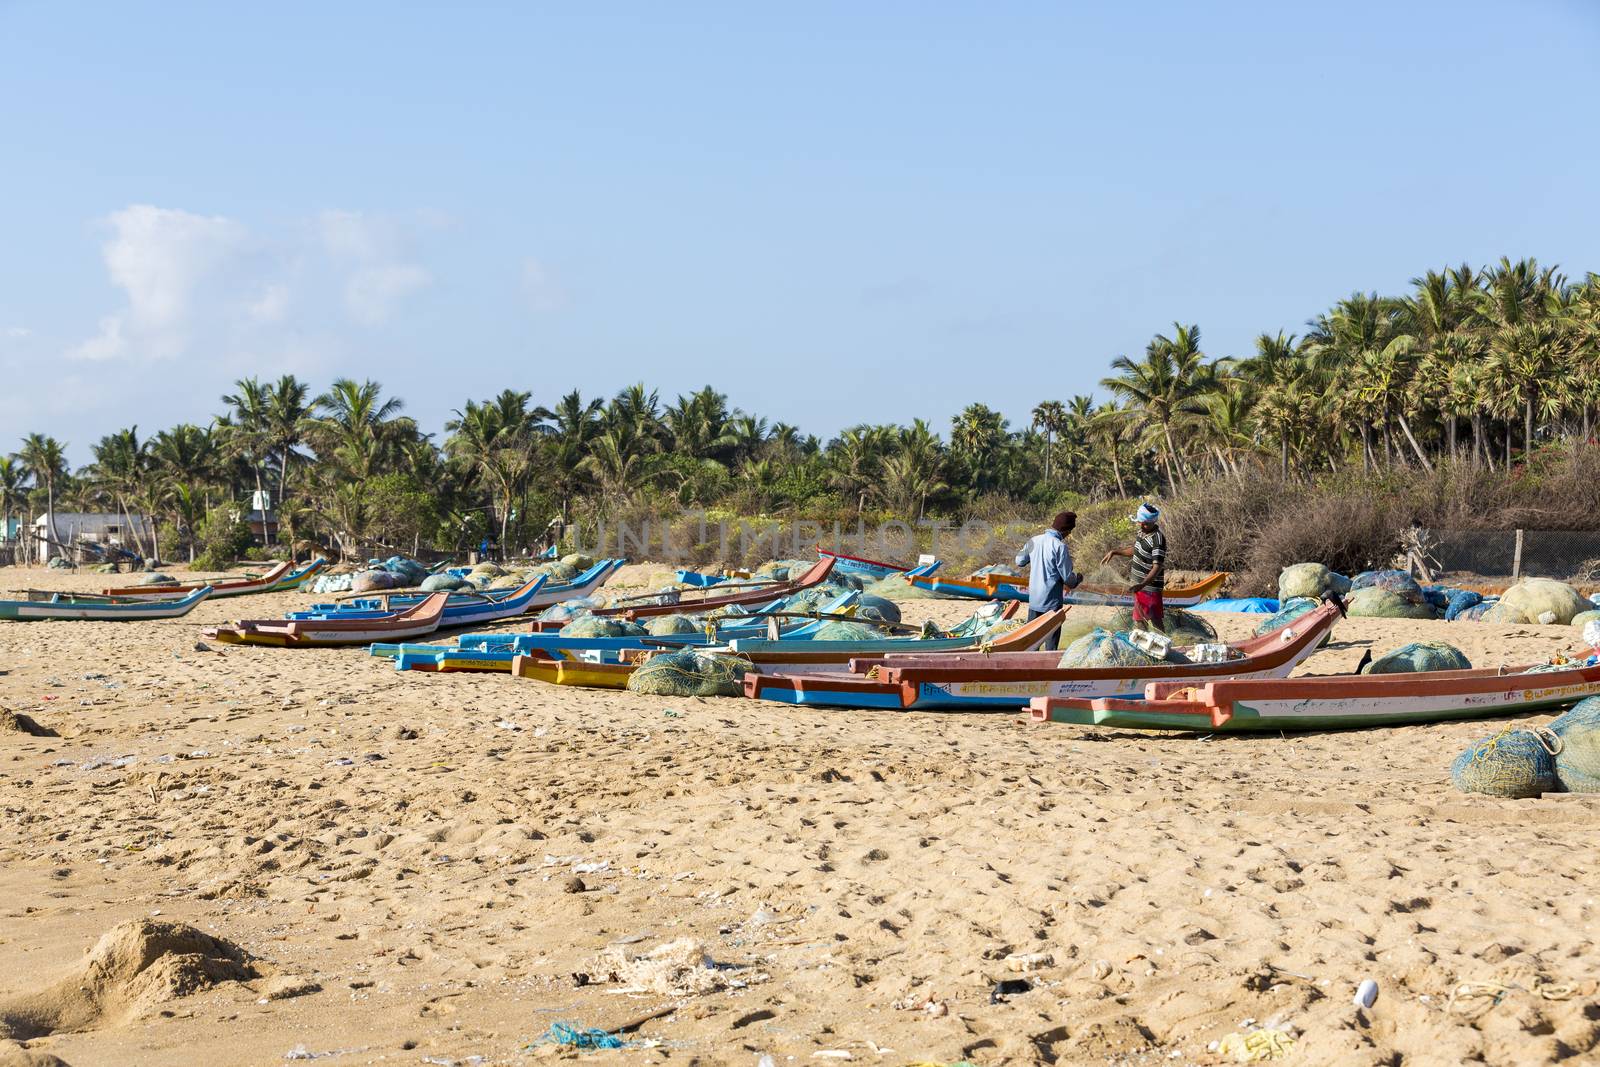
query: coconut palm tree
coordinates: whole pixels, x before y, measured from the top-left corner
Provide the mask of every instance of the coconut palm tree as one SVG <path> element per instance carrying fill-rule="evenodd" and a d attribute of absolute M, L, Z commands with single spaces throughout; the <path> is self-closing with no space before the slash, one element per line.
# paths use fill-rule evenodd
<path fill-rule="evenodd" d="M 221 398 L 232 410 L 228 419 L 218 419 L 216 424 L 225 448 L 250 466 L 258 492 L 263 489 L 262 467 L 271 448 L 271 397 L 269 388 L 262 385 L 257 378 L 237 379 L 234 393 L 225 395 Z"/>
<path fill-rule="evenodd" d="M 1044 433 L 1045 482 L 1051 482 L 1053 473 L 1052 465 L 1055 437 L 1067 424 L 1067 407 L 1059 401 L 1042 401 L 1034 407 L 1031 416 L 1031 425 Z"/>
<path fill-rule="evenodd" d="M 0 530 L 0 540 L 8 540 L 12 538 L 11 523 L 19 504 L 25 501 L 29 475 L 23 462 L 14 456 L 0 456 L 0 520 L 5 524 Z M 16 543 L 19 547 L 25 542 L 19 527 Z M 22 562 L 20 551 L 14 561 Z"/>
<path fill-rule="evenodd" d="M 569 517 L 571 502 L 587 483 L 588 471 L 582 464 L 592 442 L 602 430 L 601 413 L 605 405 L 598 399 L 583 401 L 578 391 L 574 390 L 561 398 L 553 409 L 538 408 L 537 416 L 549 424 L 545 431 L 545 448 L 548 460 L 548 478 L 560 499 L 560 513 L 564 521 Z"/>
<path fill-rule="evenodd" d="M 279 466 L 278 499 L 280 503 L 288 496 L 288 479 L 291 460 L 305 459 L 297 450 L 304 443 L 308 419 L 312 414 L 312 407 L 308 400 L 310 388 L 292 375 L 282 375 L 277 382 L 267 388 L 264 427 L 264 436 L 270 451 L 276 454 Z"/>
<path fill-rule="evenodd" d="M 46 516 L 47 536 L 53 543 L 58 535 L 54 520 L 54 507 L 56 487 L 68 477 L 64 445 L 51 436 L 30 432 L 24 440 L 16 456 L 27 470 L 36 487 L 41 485 L 45 488 L 47 501 Z M 47 547 L 43 552 L 48 557 L 49 551 Z"/>
<path fill-rule="evenodd" d="M 1175 492 L 1184 479 L 1184 471 L 1173 431 L 1175 425 L 1204 390 L 1209 377 L 1200 348 L 1199 326 L 1174 323 L 1174 334 L 1171 338 L 1158 334 L 1147 347 L 1144 359 L 1136 362 L 1125 356 L 1117 356 L 1110 365 L 1116 374 L 1102 379 L 1101 386 L 1130 408 L 1138 426 L 1154 436 L 1163 457 L 1169 491 Z"/>
<path fill-rule="evenodd" d="M 133 518 L 136 508 L 142 502 L 153 480 L 149 475 L 148 447 L 139 441 L 136 425 L 104 437 L 92 447 L 93 463 L 87 471 L 89 482 L 103 492 L 117 512 L 122 515 L 138 552 L 143 556 L 147 552 L 140 530 L 144 524 L 144 512 L 140 509 L 138 523 Z M 159 559 L 159 545 L 153 543 L 148 554 Z"/>

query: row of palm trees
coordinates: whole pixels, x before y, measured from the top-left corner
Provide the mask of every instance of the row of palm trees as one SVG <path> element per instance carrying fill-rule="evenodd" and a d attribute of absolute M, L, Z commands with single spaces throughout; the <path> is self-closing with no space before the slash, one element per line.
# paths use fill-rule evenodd
<path fill-rule="evenodd" d="M 1589 441 L 1600 402 L 1600 276 L 1574 283 L 1529 259 L 1480 269 L 1463 266 L 1424 274 L 1400 297 L 1357 292 L 1311 321 L 1303 335 L 1261 334 L 1249 356 L 1209 358 L 1198 326 L 1181 324 L 1153 338 L 1140 357 L 1117 356 L 1100 384 L 1107 401 L 1085 394 L 1037 403 L 1023 428 L 981 403 L 957 413 L 944 438 L 930 424 L 852 426 L 827 441 L 730 406 L 728 396 L 709 386 L 667 402 L 641 383 L 602 401 L 570 393 L 546 407 L 512 388 L 456 410 L 437 444 L 377 382 L 340 379 L 321 395 L 294 377 L 239 380 L 209 424 L 182 424 L 142 440 L 134 426 L 100 439 L 86 468 L 70 472 L 61 443 L 30 433 L 14 455 L 0 459 L 0 502 L 7 518 L 23 510 L 52 514 L 63 497 L 78 508 L 155 516 L 155 533 L 140 552 L 159 557 L 162 533 L 193 553 L 218 507 L 235 515 L 253 489 L 274 500 L 286 541 L 313 540 L 352 553 L 387 549 L 456 548 L 493 538 L 508 549 L 532 542 L 549 519 L 600 518 L 636 508 L 717 507 L 733 514 L 951 514 L 990 502 L 1047 506 L 1067 493 L 1104 497 L 1180 491 L 1207 478 L 1246 479 L 1253 471 L 1302 478 L 1359 464 L 1365 471 L 1459 463 L 1505 471 L 1553 441 Z"/>

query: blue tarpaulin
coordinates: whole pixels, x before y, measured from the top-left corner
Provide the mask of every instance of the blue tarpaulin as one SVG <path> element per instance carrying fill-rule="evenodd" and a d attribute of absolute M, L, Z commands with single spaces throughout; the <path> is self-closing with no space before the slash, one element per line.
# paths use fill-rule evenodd
<path fill-rule="evenodd" d="M 1275 614 L 1279 609 L 1279 601 L 1271 598 L 1219 598 L 1193 605 L 1187 609 L 1196 612 L 1222 612 L 1256 614 Z"/>

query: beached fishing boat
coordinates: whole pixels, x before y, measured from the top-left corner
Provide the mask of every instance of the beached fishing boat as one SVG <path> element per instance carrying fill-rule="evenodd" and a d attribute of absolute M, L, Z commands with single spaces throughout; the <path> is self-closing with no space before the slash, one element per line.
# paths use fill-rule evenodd
<path fill-rule="evenodd" d="M 1135 729 L 1236 732 L 1338 729 L 1506 716 L 1560 708 L 1600 693 L 1600 666 L 1553 667 L 1541 665 L 1405 674 L 1313 676 L 1274 680 L 1225 680 L 1150 685 L 1142 697 L 1107 697 L 1091 699 L 1039 698 L 1029 705 L 1034 721 Z"/>
<path fill-rule="evenodd" d="M 235 579 L 218 579 L 208 582 L 180 583 L 158 586 L 131 586 L 101 590 L 101 595 L 123 599 L 153 600 L 167 598 L 175 594 L 184 596 L 203 586 L 210 586 L 213 599 L 252 594 L 282 591 L 293 587 L 308 578 L 327 565 L 327 559 L 319 558 L 297 570 L 289 561 L 279 561 L 263 574 Z"/>
<path fill-rule="evenodd" d="M 584 598 L 597 591 L 626 563 L 626 559 L 609 559 L 599 561 L 572 579 L 554 582 L 546 581 L 525 606 L 524 612 L 552 606 L 567 600 Z M 312 606 L 308 611 L 325 614 L 337 611 L 364 611 L 401 609 L 420 602 L 431 594 L 410 592 L 393 592 L 373 594 L 361 594 L 351 599 Z M 521 593 L 524 586 L 515 589 L 474 592 L 452 591 L 452 597 L 479 597 L 493 601 L 499 601 Z"/>
<path fill-rule="evenodd" d="M 373 644 L 371 655 L 393 659 L 396 670 L 506 672 L 518 653 L 548 659 L 576 658 L 597 653 L 603 661 L 619 662 L 624 652 L 721 645 L 735 638 L 762 636 L 771 624 L 778 624 L 780 637 L 794 640 L 808 636 L 828 620 L 784 615 L 781 601 L 770 615 L 724 617 L 712 633 L 582 638 L 562 635 L 558 631 L 460 635 L 455 645 L 423 644 Z M 806 615 L 834 616 L 851 610 L 861 594 L 851 590 Z"/>
<path fill-rule="evenodd" d="M 946 637 L 927 638 L 910 636 L 841 640 L 808 640 L 741 638 L 729 642 L 728 651 L 747 661 L 761 673 L 812 672 L 845 672 L 853 659 L 901 653 L 937 659 L 970 652 L 988 655 L 1033 651 L 1061 627 L 1067 609 L 1051 612 L 991 639 L 986 635 L 994 626 L 1013 617 L 1021 606 L 1013 602 L 990 620 L 969 620 L 968 632 Z"/>
<path fill-rule="evenodd" d="M 540 574 L 513 590 L 504 591 L 497 596 L 481 593 L 449 592 L 440 628 L 456 628 L 498 621 L 524 614 L 532 607 L 536 596 L 548 579 Z M 388 617 L 416 605 L 426 598 L 391 596 L 353 602 L 364 606 L 355 608 L 346 604 L 324 605 L 305 611 L 287 613 L 285 619 L 292 620 L 371 619 Z"/>
<path fill-rule="evenodd" d="M 431 594 L 423 601 L 402 611 L 375 618 L 303 620 L 280 619 L 243 621 L 205 631 L 206 636 L 227 643 L 264 645 L 282 647 L 321 647 L 359 645 L 387 639 L 402 639 L 427 635 L 440 627 L 449 595 L 446 591 Z"/>
<path fill-rule="evenodd" d="M 685 597 L 681 589 L 643 595 L 611 607 L 597 610 L 592 613 L 600 617 L 619 617 L 631 620 L 675 613 L 687 614 L 710 611 L 726 607 L 770 603 L 819 584 L 827 578 L 834 566 L 833 559 L 821 559 L 800 578 L 790 581 L 741 586 L 738 591 L 718 596 Z M 558 623 L 545 629 L 560 628 Z"/>
<path fill-rule="evenodd" d="M 955 599 L 1027 600 L 1027 578 L 1000 574 L 974 575 L 964 579 L 941 578 L 933 575 L 913 574 L 908 577 L 913 585 L 936 596 Z M 1216 572 L 1196 582 L 1183 584 L 1169 584 L 1164 591 L 1164 603 L 1168 606 L 1184 607 L 1199 603 L 1217 595 L 1229 576 L 1228 572 Z M 1132 606 L 1134 596 L 1124 588 L 1084 585 L 1067 592 L 1064 603 L 1088 606 Z"/>
<path fill-rule="evenodd" d="M 906 564 L 880 561 L 824 550 L 819 545 L 817 550 L 820 559 L 832 558 L 835 562 L 835 572 L 859 574 L 879 580 L 916 569 L 929 575 L 939 567 L 938 561 L 916 568 Z"/>
<path fill-rule="evenodd" d="M 181 618 L 213 594 L 210 586 L 203 586 L 182 597 L 151 600 L 112 600 L 106 599 L 86 600 L 64 596 L 58 599 L 0 600 L 0 619 L 20 622 L 54 620 L 130 621 Z"/>
<path fill-rule="evenodd" d="M 617 690 L 626 689 L 628 679 L 636 668 L 637 663 L 601 663 L 578 659 L 557 659 L 531 654 L 518 654 L 513 657 L 510 671 L 513 676 L 558 685 Z"/>
<path fill-rule="evenodd" d="M 1088 668 L 1060 668 L 1060 652 L 1029 652 L 991 655 L 957 654 L 936 657 L 898 656 L 853 659 L 848 674 L 804 673 L 746 676 L 746 696 L 800 705 L 905 710 L 1010 710 L 1024 708 L 1035 697 L 1138 695 L 1149 682 L 1167 680 L 1194 683 L 1225 677 L 1285 677 L 1316 650 L 1343 610 L 1331 601 L 1284 627 L 1233 646 L 1239 657 L 1220 661 Z"/>

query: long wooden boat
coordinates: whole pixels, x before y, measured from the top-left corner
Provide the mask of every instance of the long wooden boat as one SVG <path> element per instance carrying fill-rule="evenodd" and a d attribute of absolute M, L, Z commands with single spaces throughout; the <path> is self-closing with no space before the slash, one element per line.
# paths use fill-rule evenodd
<path fill-rule="evenodd" d="M 1235 645 L 1243 657 L 1216 663 L 1165 663 L 1156 665 L 1095 668 L 1060 668 L 1060 652 L 1033 652 L 986 655 L 957 654 L 938 657 L 882 657 L 853 659 L 848 675 L 809 673 L 746 676 L 746 696 L 799 705 L 904 710 L 945 710 L 1022 709 L 1035 697 L 1135 695 L 1152 681 L 1169 680 L 1192 684 L 1219 677 L 1285 677 L 1316 650 L 1341 613 L 1339 604 L 1327 603 L 1282 628 Z"/>
<path fill-rule="evenodd" d="M 962 579 L 912 574 L 909 579 L 913 585 L 936 596 L 955 599 L 1008 600 L 1027 600 L 1027 578 L 1000 574 L 975 575 Z M 1164 605 L 1183 607 L 1199 603 L 1218 594 L 1229 576 L 1228 572 L 1216 572 L 1196 582 L 1184 584 L 1169 584 L 1164 591 Z M 1084 585 L 1066 593 L 1063 603 L 1089 606 L 1132 606 L 1134 597 L 1126 588 Z"/>
<path fill-rule="evenodd" d="M 300 583 L 328 564 L 326 560 L 320 557 L 297 571 L 289 561 L 279 561 L 261 575 L 234 579 L 219 579 L 212 582 L 180 583 L 158 586 L 132 586 L 101 590 L 102 595 L 125 599 L 153 600 L 168 597 L 175 593 L 182 595 L 208 584 L 212 589 L 212 597 L 217 599 L 250 594 L 282 591 Z"/>
<path fill-rule="evenodd" d="M 559 685 L 618 690 L 626 688 L 628 679 L 637 667 L 636 663 L 598 663 L 572 659 L 556 659 L 530 654 L 518 654 L 512 659 L 511 672 L 514 677 L 529 679 Z"/>
<path fill-rule="evenodd" d="M 1135 729 L 1236 732 L 1338 729 L 1507 716 L 1563 707 L 1600 693 L 1599 665 L 1556 668 L 1524 666 L 1408 674 L 1313 676 L 1276 680 L 1222 680 L 1191 684 L 1149 685 L 1143 698 L 1128 697 L 1085 699 L 1038 698 L 1030 703 L 1034 721 Z"/>
<path fill-rule="evenodd" d="M 397 670 L 507 672 L 515 655 L 524 654 L 545 659 L 579 658 L 585 654 L 599 654 L 602 659 L 618 662 L 626 652 L 720 645 L 740 637 L 754 637 L 766 632 L 769 618 L 744 619 L 728 616 L 713 634 L 700 633 L 642 637 L 635 636 L 584 638 L 567 637 L 558 632 L 462 634 L 454 645 L 400 643 L 371 645 L 371 655 L 392 659 Z M 824 625 L 822 620 L 780 623 L 780 637 L 799 640 Z M 858 599 L 860 594 L 851 590 L 823 606 L 819 614 L 827 615 L 845 611 Z"/>
<path fill-rule="evenodd" d="M 668 602 L 649 604 L 620 605 L 593 611 L 594 615 L 602 617 L 619 617 L 632 620 L 667 614 L 682 613 L 686 614 L 716 610 L 723 607 L 768 604 L 819 584 L 827 578 L 834 566 L 833 559 L 821 559 L 799 579 L 760 586 L 746 587 L 737 592 L 716 596 L 683 598 L 680 591 L 663 596 Z"/>
<path fill-rule="evenodd" d="M 531 607 L 537 594 L 547 581 L 547 576 L 538 575 L 518 587 L 494 597 L 480 593 L 449 592 L 440 628 L 456 628 L 499 621 L 526 613 Z M 390 617 L 421 602 L 425 597 L 377 598 L 373 608 L 351 608 L 342 604 L 332 606 L 332 610 L 291 612 L 284 617 L 289 620 L 330 620 L 375 619 Z"/>
<path fill-rule="evenodd" d="M 858 574 L 881 580 L 898 574 L 902 575 L 915 569 L 922 573 L 931 574 L 938 568 L 938 561 L 920 568 L 905 564 L 874 560 L 826 550 L 819 545 L 817 549 L 819 558 L 825 559 L 830 558 L 835 559 L 835 572 Z"/>
<path fill-rule="evenodd" d="M 209 586 L 203 586 L 178 599 L 169 598 L 158 600 L 87 601 L 74 599 L 50 600 L 0 600 L 0 619 L 20 622 L 54 620 L 133 621 L 179 618 L 185 616 L 214 593 Z"/>
<path fill-rule="evenodd" d="M 608 559 L 599 561 L 582 573 L 567 581 L 545 582 L 525 607 L 526 611 L 552 606 L 567 600 L 583 598 L 597 591 L 627 562 L 623 559 Z M 429 593 L 397 592 L 377 593 L 348 600 L 314 605 L 308 610 L 313 613 L 326 614 L 337 611 L 364 611 L 400 609 L 422 601 Z M 497 602 L 520 594 L 526 586 L 513 589 L 475 592 L 452 591 L 452 598 L 474 597 Z"/>
<path fill-rule="evenodd" d="M 290 620 L 284 619 L 243 621 L 205 631 L 206 636 L 228 643 L 264 645 L 282 647 L 321 647 L 368 644 L 378 640 L 423 636 L 436 630 L 441 624 L 449 594 L 437 591 L 422 602 L 405 610 L 378 618 L 360 619 Z"/>
<path fill-rule="evenodd" d="M 1067 609 L 1058 609 L 990 640 L 980 633 L 941 638 L 891 637 L 856 640 L 772 640 L 739 638 L 728 643 L 729 650 L 764 674 L 794 672 L 846 672 L 854 659 L 900 653 L 938 660 L 968 652 L 982 652 L 987 654 L 1020 653 L 1036 649 L 1062 626 Z M 995 622 L 1009 620 L 1021 607 L 1014 602 L 1008 605 Z"/>

